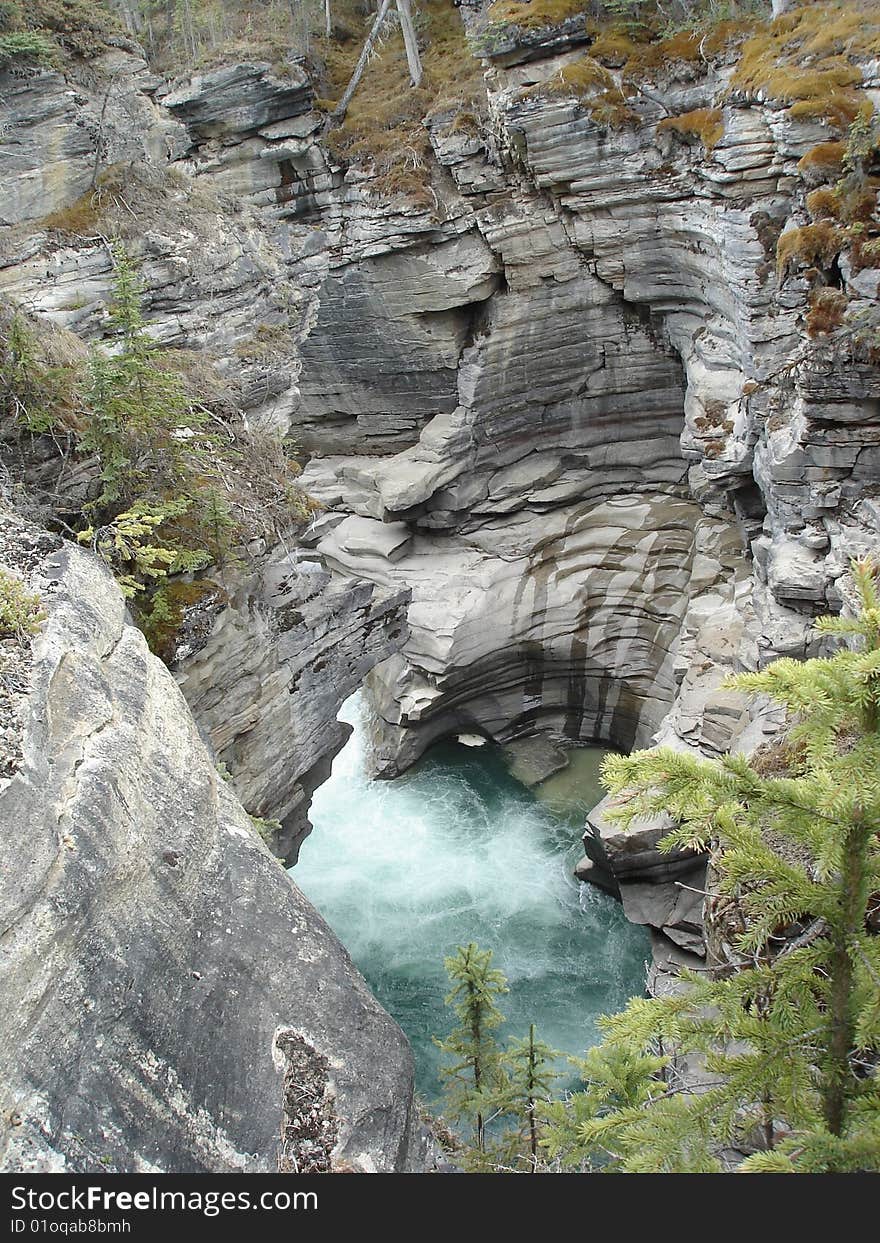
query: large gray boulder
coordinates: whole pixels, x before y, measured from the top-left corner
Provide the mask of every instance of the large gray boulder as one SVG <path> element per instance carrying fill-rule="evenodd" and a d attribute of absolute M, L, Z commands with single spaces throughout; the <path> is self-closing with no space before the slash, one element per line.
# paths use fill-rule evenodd
<path fill-rule="evenodd" d="M 67 545 L 37 556 L 31 577 L 48 615 L 34 646 L 29 693 L 21 715 L 20 759 L 11 778 L 0 784 L 0 997 L 0 1163 L 5 1170 L 225 1171 L 324 1170 L 336 1163 L 367 1172 L 413 1168 L 412 1055 L 404 1035 L 376 1002 L 340 944 L 260 839 L 228 784 L 217 773 L 178 686 L 127 618 L 123 597 L 104 568 L 88 553 Z M 4 560 L 34 537 L 8 516 L 0 529 Z"/>

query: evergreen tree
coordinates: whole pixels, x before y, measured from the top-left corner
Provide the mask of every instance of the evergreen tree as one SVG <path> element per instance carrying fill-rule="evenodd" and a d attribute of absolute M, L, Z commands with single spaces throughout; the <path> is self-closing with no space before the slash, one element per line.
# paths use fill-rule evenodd
<path fill-rule="evenodd" d="M 561 1054 L 535 1037 L 535 1023 L 531 1023 L 527 1037 L 520 1040 L 512 1040 L 501 1056 L 501 1074 L 499 1086 L 489 1099 L 497 1112 L 514 1120 L 514 1128 L 503 1135 L 499 1145 L 499 1153 L 512 1162 L 526 1158 L 531 1173 L 537 1172 L 539 1167 L 539 1110 L 549 1102 L 554 1084 L 561 1073 L 552 1064 Z"/>
<path fill-rule="evenodd" d="M 209 413 L 190 398 L 181 377 L 161 363 L 155 344 L 147 331 L 142 313 L 143 285 L 123 245 L 113 244 L 114 288 L 108 321 L 114 335 L 114 353 L 92 353 L 91 376 L 78 447 L 81 452 L 98 454 L 101 468 L 101 491 L 89 509 L 97 516 L 112 516 L 136 499 L 185 495 L 194 500 L 210 464 L 217 439 L 208 429 Z"/>
<path fill-rule="evenodd" d="M 847 636 L 855 642 L 827 658 L 776 661 L 763 671 L 730 678 L 728 687 L 769 696 L 789 709 L 789 739 L 802 757 L 796 774 L 765 777 L 743 756 L 730 755 L 712 763 L 666 749 L 607 758 L 603 779 L 619 803 L 613 817 L 624 825 L 666 810 L 679 824 L 661 845 L 666 849 L 690 845 L 713 850 L 720 894 L 737 902 L 746 922 L 737 946 L 748 965 L 725 978 L 683 971 L 688 990 L 671 997 L 632 1000 L 625 1011 L 602 1021 L 607 1039 L 601 1055 L 653 1053 L 661 1046 L 704 1055 L 707 1080 L 699 1092 L 686 1093 L 667 1083 L 644 1084 L 631 1104 L 590 1114 L 582 1108 L 576 1131 L 581 1153 L 598 1148 L 628 1171 L 691 1172 L 719 1169 L 718 1150 L 735 1145 L 755 1150 L 740 1167 L 747 1171 L 839 1172 L 880 1169 L 880 938 L 871 931 L 880 891 L 880 600 L 874 567 L 865 560 L 852 565 L 861 607 L 856 619 L 826 618 L 816 623 L 822 634 Z M 558 1124 L 548 1143 L 562 1151 L 572 1135 Z"/>
<path fill-rule="evenodd" d="M 501 972 L 491 966 L 493 954 L 471 942 L 443 961 L 452 986 L 444 1001 L 452 1007 L 461 1022 L 445 1040 L 434 1040 L 439 1049 L 455 1058 L 453 1064 L 440 1071 L 445 1080 L 449 1115 L 455 1120 L 467 1118 L 473 1121 L 475 1145 L 480 1152 L 485 1151 L 485 1102 L 497 1088 L 501 1054 L 491 1032 L 505 1020 L 495 1004 L 496 998 L 508 991 L 506 979 Z"/>
<path fill-rule="evenodd" d="M 607 1151 L 599 1151 L 591 1135 L 585 1137 L 584 1127 L 594 1120 L 645 1105 L 656 1091 L 658 1075 L 667 1064 L 668 1058 L 644 1054 L 635 1048 L 606 1046 L 591 1048 L 583 1059 L 570 1059 L 579 1069 L 584 1089 L 563 1100 L 549 1102 L 540 1108 L 540 1116 L 545 1125 L 541 1140 L 551 1160 L 559 1162 L 562 1166 L 587 1172 L 599 1168 L 617 1167 L 617 1163 Z"/>

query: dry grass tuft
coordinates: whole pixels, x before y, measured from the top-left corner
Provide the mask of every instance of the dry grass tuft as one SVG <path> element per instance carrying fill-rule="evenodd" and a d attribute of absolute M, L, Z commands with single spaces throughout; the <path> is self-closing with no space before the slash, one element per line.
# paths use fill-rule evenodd
<path fill-rule="evenodd" d="M 702 108 L 659 121 L 657 131 L 672 131 L 685 136 L 690 136 L 698 138 L 707 152 L 711 152 L 724 135 L 724 127 L 721 109 L 717 108 L 708 109 Z"/>
<path fill-rule="evenodd" d="M 420 38 L 424 76 L 419 89 L 411 86 L 402 37 L 399 30 L 386 39 L 380 50 L 368 65 L 342 125 L 330 130 L 328 140 L 332 150 L 341 158 L 371 166 L 378 175 L 373 188 L 384 193 L 405 195 L 417 205 L 429 207 L 435 200 L 430 186 L 431 150 L 424 118 L 445 111 L 469 115 L 478 129 L 477 118 L 485 105 L 481 68 L 468 49 L 460 16 L 448 0 L 425 0 L 420 7 Z M 336 39 L 318 41 L 324 67 L 326 99 L 320 102 L 329 112 L 342 94 L 350 78 L 373 17 L 363 18 L 351 1 L 341 11 L 351 27 L 358 27 L 356 36 L 342 43 Z"/>
<path fill-rule="evenodd" d="M 532 0 L 526 3 L 509 2 L 509 0 L 497 0 L 488 7 L 487 16 L 494 23 L 517 26 L 522 29 L 536 29 L 547 28 L 559 25 L 570 18 L 585 14 L 590 4 L 585 0 Z"/>
<path fill-rule="evenodd" d="M 638 116 L 628 105 L 628 98 L 608 69 L 589 55 L 565 67 L 546 83 L 531 89 L 533 94 L 566 96 L 578 99 L 586 108 L 594 122 L 605 127 L 614 129 L 639 122 Z"/>
<path fill-rule="evenodd" d="M 791 268 L 802 267 L 826 268 L 830 265 L 843 248 L 846 240 L 846 234 L 831 221 L 823 220 L 814 224 L 789 230 L 781 235 L 777 247 L 777 270 L 780 280 Z"/>
<path fill-rule="evenodd" d="M 823 186 L 807 194 L 806 205 L 813 222 L 825 219 L 836 220 L 840 219 L 840 202 L 838 194 L 832 186 Z"/>
<path fill-rule="evenodd" d="M 848 304 L 847 296 L 841 291 L 829 288 L 812 291 L 809 299 L 810 307 L 806 317 L 806 328 L 808 336 L 812 338 L 829 333 L 843 325 Z"/>

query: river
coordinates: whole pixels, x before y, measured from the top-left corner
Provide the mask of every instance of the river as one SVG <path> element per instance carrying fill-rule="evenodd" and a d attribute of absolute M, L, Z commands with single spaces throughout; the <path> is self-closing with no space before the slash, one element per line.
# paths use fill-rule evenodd
<path fill-rule="evenodd" d="M 494 951 L 494 963 L 508 978 L 510 991 L 499 1004 L 508 1021 L 497 1031 L 501 1039 L 524 1036 L 533 1020 L 541 1038 L 564 1053 L 578 1055 L 597 1041 L 596 1016 L 621 1008 L 631 995 L 643 993 L 648 943 L 645 931 L 629 924 L 614 899 L 573 879 L 572 868 L 582 852 L 580 839 L 583 811 L 599 799 L 597 749 L 578 752 L 574 769 L 547 782 L 544 803 L 510 777 L 497 749 L 446 742 L 435 746 L 410 772 L 391 782 L 369 780 L 363 772 L 364 733 L 358 696 L 348 701 L 340 715 L 355 727 L 351 738 L 334 763 L 331 776 L 316 793 L 310 815 L 315 829 L 304 845 L 292 877 L 330 923 L 377 996 L 410 1038 L 416 1057 L 418 1091 L 430 1106 L 440 1100 L 439 1055 L 431 1037 L 447 1035 L 455 1019 L 442 1000 L 449 989 L 442 959 L 470 940 Z"/>

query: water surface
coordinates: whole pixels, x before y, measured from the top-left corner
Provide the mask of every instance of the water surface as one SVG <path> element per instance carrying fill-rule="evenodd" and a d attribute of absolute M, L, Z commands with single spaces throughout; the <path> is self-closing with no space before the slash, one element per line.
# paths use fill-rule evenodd
<path fill-rule="evenodd" d="M 565 1053 L 578 1055 L 597 1041 L 596 1016 L 622 1007 L 631 995 L 643 993 L 648 945 L 645 930 L 629 925 L 616 901 L 592 887 L 578 885 L 570 873 L 581 853 L 581 802 L 587 808 L 598 800 L 597 754 L 577 759 L 574 787 L 569 773 L 550 780 L 543 803 L 510 778 L 497 749 L 447 742 L 434 747 L 415 768 L 393 782 L 370 781 L 364 774 L 359 698 L 347 702 L 341 714 L 356 730 L 334 764 L 330 779 L 316 792 L 310 815 L 315 829 L 305 843 L 292 876 L 330 923 L 378 997 L 408 1035 L 416 1054 L 418 1091 L 431 1104 L 440 1098 L 439 1054 L 430 1037 L 447 1035 L 455 1019 L 442 1001 L 449 988 L 442 959 L 470 940 L 494 951 L 495 963 L 508 977 L 510 992 L 499 1004 L 507 1019 L 498 1036 L 524 1036 L 533 1020 L 541 1038 Z"/>

